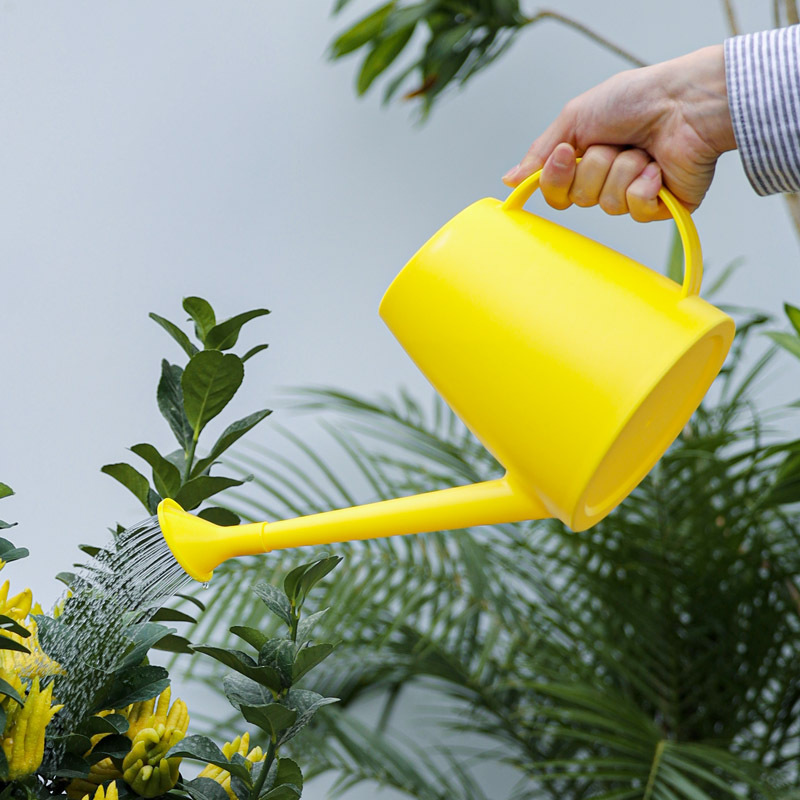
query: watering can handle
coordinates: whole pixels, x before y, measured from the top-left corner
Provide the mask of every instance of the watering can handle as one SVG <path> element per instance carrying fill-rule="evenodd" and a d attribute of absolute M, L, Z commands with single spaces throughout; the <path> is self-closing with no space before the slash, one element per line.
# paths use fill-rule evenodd
<path fill-rule="evenodd" d="M 684 253 L 684 276 L 681 294 L 682 298 L 699 294 L 702 278 L 702 252 L 698 234 L 690 213 L 674 195 L 662 186 L 658 194 L 673 217 L 682 242 Z M 502 208 L 506 211 L 521 210 L 527 201 L 539 186 L 539 182 L 542 170 L 538 170 L 517 186 L 503 203 Z"/>

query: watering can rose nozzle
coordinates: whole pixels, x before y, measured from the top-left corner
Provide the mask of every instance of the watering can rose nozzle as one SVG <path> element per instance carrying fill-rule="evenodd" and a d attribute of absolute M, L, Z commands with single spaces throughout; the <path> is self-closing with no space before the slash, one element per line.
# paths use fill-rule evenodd
<path fill-rule="evenodd" d="M 504 200 L 482 198 L 447 222 L 410 260 L 387 289 L 379 308 L 382 319 L 442 398 L 507 471 L 503 478 L 281 521 L 220 527 L 185 512 L 173 500 L 164 500 L 157 511 L 162 532 L 178 563 L 196 580 L 207 582 L 216 566 L 231 557 L 287 548 L 553 517 L 579 533 L 600 521 L 633 491 L 683 429 L 720 370 L 734 337 L 734 320 L 699 296 L 702 274 L 701 246 L 690 213 L 664 187 L 658 194 L 674 218 L 684 248 L 684 277 L 681 285 L 607 247 L 523 209 L 538 184 L 540 172 L 528 177 Z"/>

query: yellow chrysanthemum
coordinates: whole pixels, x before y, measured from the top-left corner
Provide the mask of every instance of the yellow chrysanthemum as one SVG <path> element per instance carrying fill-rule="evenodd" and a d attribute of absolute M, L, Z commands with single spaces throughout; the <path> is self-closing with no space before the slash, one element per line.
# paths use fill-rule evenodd
<path fill-rule="evenodd" d="M 139 796 L 151 798 L 163 794 L 173 788 L 177 781 L 181 758 L 165 758 L 166 753 L 184 737 L 189 723 L 188 711 L 184 702 L 178 698 L 169 710 L 170 691 L 169 687 L 159 696 L 157 707 L 154 700 L 135 704 L 125 710 L 130 726 L 127 734 L 132 740 L 132 747 L 122 764 L 123 778 Z"/>
<path fill-rule="evenodd" d="M 32 774 L 40 765 L 43 757 L 45 730 L 54 715 L 62 706 L 52 706 L 52 683 L 40 691 L 38 675 L 34 680 L 26 696 L 24 705 L 14 704 L 7 713 L 6 725 L 2 741 L 2 747 L 8 763 L 8 779 L 13 780 Z"/>
<path fill-rule="evenodd" d="M 115 782 L 112 782 L 105 788 L 101 785 L 97 787 L 92 799 L 88 793 L 83 796 L 83 800 L 119 800 L 117 787 Z"/>
<path fill-rule="evenodd" d="M 264 759 L 264 753 L 258 745 L 248 752 L 249 744 L 249 733 L 245 733 L 232 741 L 223 745 L 222 752 L 230 762 L 234 752 L 246 758 L 249 769 L 254 764 Z M 212 779 L 223 787 L 231 800 L 238 800 L 231 788 L 231 776 L 228 771 L 215 765 L 207 764 L 198 776 Z"/>

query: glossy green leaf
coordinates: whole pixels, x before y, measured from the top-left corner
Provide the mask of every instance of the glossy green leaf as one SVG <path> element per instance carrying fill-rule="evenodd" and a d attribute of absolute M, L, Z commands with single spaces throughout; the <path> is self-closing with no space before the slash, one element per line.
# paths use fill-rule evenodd
<path fill-rule="evenodd" d="M 193 356 L 199 350 L 190 340 L 187 334 L 176 325 L 168 320 L 152 312 L 148 316 L 165 329 L 180 346 L 189 357 Z"/>
<path fill-rule="evenodd" d="M 181 379 L 184 407 L 187 417 L 196 437 L 208 422 L 220 413 L 233 397 L 241 384 L 244 372 L 240 357 L 230 353 L 225 354 L 216 350 L 201 351 L 189 361 Z"/>
<path fill-rule="evenodd" d="M 241 674 L 236 673 L 224 676 L 222 684 L 224 693 L 231 704 L 237 709 L 244 705 L 257 706 L 266 705 L 274 702 L 274 695 L 269 689 Z"/>
<path fill-rule="evenodd" d="M 208 333 L 205 339 L 205 347 L 209 349 L 228 350 L 236 345 L 242 328 L 247 322 L 270 313 L 270 311 L 262 308 L 244 312 L 215 325 Z"/>
<path fill-rule="evenodd" d="M 112 477 L 124 486 L 150 511 L 149 500 L 150 485 L 147 478 L 130 465 L 126 463 L 107 464 L 101 468 L 102 472 Z"/>
<path fill-rule="evenodd" d="M 10 698 L 20 705 L 24 705 L 23 699 L 16 689 L 4 679 L 0 678 L 0 695 L 6 696 Z"/>
<path fill-rule="evenodd" d="M 216 744 L 209 737 L 198 735 L 190 735 L 183 739 L 169 750 L 165 757 L 170 758 L 176 757 L 189 758 L 217 766 L 242 779 L 249 785 L 250 781 L 250 774 L 248 769 L 243 765 L 228 760 Z"/>
<path fill-rule="evenodd" d="M 29 649 L 16 641 L 11 639 L 4 635 L 0 634 L 0 650 L 10 650 L 25 653 L 30 653 Z"/>
<path fill-rule="evenodd" d="M 170 680 L 166 669 L 157 666 L 145 665 L 127 669 L 115 677 L 114 681 L 108 692 L 91 711 L 95 712 L 108 708 L 122 708 L 133 703 L 150 699 L 158 695 L 169 686 Z"/>
<path fill-rule="evenodd" d="M 176 609 L 162 607 L 155 612 L 150 618 L 151 622 L 182 622 L 195 623 L 196 619 L 184 612 Z"/>
<path fill-rule="evenodd" d="M 29 550 L 23 547 L 21 548 L 16 547 L 8 540 L 0 537 L 0 559 L 8 563 L 27 557 L 29 554 Z"/>
<path fill-rule="evenodd" d="M 150 621 L 135 626 L 125 631 L 130 641 L 118 660 L 115 670 L 122 670 L 138 665 L 142 662 L 150 648 L 163 638 L 176 633 L 175 629 Z"/>
<path fill-rule="evenodd" d="M 190 781 L 183 781 L 182 786 L 194 800 L 229 800 L 228 795 L 220 784 L 210 778 L 200 777 Z"/>
<path fill-rule="evenodd" d="M 297 607 L 301 606 L 311 589 L 340 563 L 342 558 L 338 556 L 333 556 L 300 566 L 289 573 L 284 580 L 284 591 Z"/>
<path fill-rule="evenodd" d="M 128 720 L 124 716 L 116 713 L 104 716 L 91 716 L 80 723 L 77 732 L 85 736 L 89 737 L 100 734 L 123 734 L 128 730 L 129 726 Z"/>
<path fill-rule="evenodd" d="M 175 634 L 171 634 L 162 638 L 150 648 L 159 651 L 168 652 L 178 654 L 192 654 L 193 652 L 190 640 L 185 637 Z"/>
<path fill-rule="evenodd" d="M 3 631 L 16 634 L 26 638 L 31 635 L 29 630 L 23 626 L 16 620 L 6 615 L 0 614 L 0 631 Z"/>
<path fill-rule="evenodd" d="M 0 499 L 13 495 L 14 491 L 7 484 L 0 482 Z"/>
<path fill-rule="evenodd" d="M 241 357 L 243 363 L 247 361 L 254 356 L 260 352 L 265 350 L 270 346 L 267 344 L 260 344 L 251 348 Z"/>
<path fill-rule="evenodd" d="M 392 0 L 359 20 L 356 24 L 338 37 L 331 46 L 331 54 L 333 58 L 338 58 L 351 52 L 370 42 L 379 35 L 389 15 L 396 4 L 394 0 Z"/>
<path fill-rule="evenodd" d="M 800 337 L 794 334 L 779 332 L 766 332 L 766 335 L 772 339 L 781 347 L 796 357 L 800 359 Z"/>
<path fill-rule="evenodd" d="M 163 498 L 175 498 L 181 486 L 181 476 L 177 467 L 158 452 L 152 444 L 142 443 L 130 447 L 131 451 L 146 461 L 152 467 L 153 481 L 156 489 Z"/>
<path fill-rule="evenodd" d="M 106 758 L 117 759 L 123 759 L 127 755 L 131 748 L 132 742 L 127 736 L 120 734 L 114 734 L 112 735 L 103 737 L 94 747 L 89 755 L 85 756 L 90 763 L 96 763 Z"/>
<path fill-rule="evenodd" d="M 286 706 L 296 711 L 297 717 L 293 726 L 283 733 L 278 742 L 279 747 L 298 734 L 313 718 L 319 709 L 326 705 L 333 704 L 340 701 L 336 698 L 323 696 L 313 691 L 298 689 L 290 689 L 283 701 Z"/>
<path fill-rule="evenodd" d="M 796 333 L 800 336 L 800 309 L 788 303 L 784 303 L 784 310 Z"/>
<path fill-rule="evenodd" d="M 181 448 L 185 451 L 189 449 L 192 441 L 193 431 L 185 413 L 182 383 L 183 370 L 180 366 L 170 364 L 163 359 L 161 376 L 157 391 L 157 401 L 160 412 L 167 421 Z"/>
<path fill-rule="evenodd" d="M 253 587 L 253 591 L 257 594 L 270 610 L 288 625 L 292 625 L 292 613 L 289 601 L 285 595 L 276 587 L 270 584 L 264 583 L 260 583 Z"/>
<path fill-rule="evenodd" d="M 186 510 L 191 510 L 195 508 L 208 498 L 228 488 L 241 485 L 245 482 L 238 479 L 219 476 L 201 475 L 188 481 L 179 489 L 174 498 L 179 505 Z"/>
<path fill-rule="evenodd" d="M 70 779 L 84 779 L 88 776 L 90 769 L 89 763 L 81 757 L 71 753 L 67 753 L 60 759 L 58 768 L 54 773 L 54 777 L 58 777 Z M 5 763 L 5 756 L 3 753 L 3 762 Z"/>
<path fill-rule="evenodd" d="M 267 636 L 255 628 L 244 626 L 231 626 L 230 632 L 239 637 L 255 648 L 256 650 L 260 650 L 268 640 Z"/>
<path fill-rule="evenodd" d="M 259 650 L 258 659 L 259 665 L 273 667 L 280 676 L 283 687 L 288 688 L 293 683 L 293 671 L 295 656 L 295 645 L 291 640 L 282 638 L 273 638 L 267 640 Z"/>
<path fill-rule="evenodd" d="M 328 612 L 330 608 L 326 608 L 310 615 L 304 616 L 300 621 L 297 628 L 297 634 L 296 641 L 299 646 L 307 642 L 313 629 Z"/>
<path fill-rule="evenodd" d="M 193 650 L 207 655 L 245 676 L 277 693 L 283 688 L 281 683 L 280 676 L 274 668 L 265 666 L 259 666 L 254 659 L 244 652 L 233 649 L 228 649 L 207 645 L 194 645 Z"/>
<path fill-rule="evenodd" d="M 297 715 L 295 711 L 277 703 L 261 706 L 250 706 L 242 705 L 239 710 L 246 721 L 258 726 L 268 734 L 270 738 L 277 739 L 278 734 L 291 727 L 295 722 Z"/>
<path fill-rule="evenodd" d="M 300 649 L 295 659 L 292 674 L 293 683 L 297 681 L 304 675 L 328 657 L 335 647 L 329 643 L 321 643 L 319 644 L 307 646 Z"/>
<path fill-rule="evenodd" d="M 193 320 L 195 324 L 196 332 L 197 336 L 203 343 L 208 333 L 216 324 L 215 314 L 210 304 L 202 298 L 198 297 L 186 297 L 183 302 L 183 307 Z"/>
<path fill-rule="evenodd" d="M 241 520 L 239 516 L 233 512 L 225 508 L 212 506 L 205 508 L 198 513 L 199 517 L 220 526 L 235 526 L 240 524 Z"/>
<path fill-rule="evenodd" d="M 225 429 L 211 449 L 207 457 L 198 460 L 192 470 L 192 476 L 200 475 L 233 444 L 244 435 L 255 427 L 260 422 L 272 413 L 270 409 L 264 409 L 253 413 L 231 424 Z"/>

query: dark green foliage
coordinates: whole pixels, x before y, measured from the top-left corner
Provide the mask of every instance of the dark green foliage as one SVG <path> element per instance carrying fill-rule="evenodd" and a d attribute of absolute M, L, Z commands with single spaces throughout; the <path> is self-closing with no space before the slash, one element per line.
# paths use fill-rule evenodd
<path fill-rule="evenodd" d="M 168 756 L 181 756 L 221 767 L 232 774 L 231 786 L 239 800 L 294 799 L 300 796 L 303 783 L 300 768 L 290 759 L 277 757 L 277 750 L 309 724 L 321 706 L 338 701 L 309 691 L 293 689 L 296 679 L 323 660 L 334 649 L 330 643 L 312 645 L 296 640 L 304 603 L 309 591 L 340 562 L 340 558 L 325 558 L 314 562 L 299 565 L 286 579 L 285 593 L 266 591 L 261 587 L 256 595 L 267 609 L 275 613 L 286 632 L 283 636 L 268 636 L 256 627 L 233 626 L 230 631 L 254 649 L 252 655 L 240 650 L 206 645 L 195 645 L 192 649 L 209 657 L 235 671 L 223 679 L 224 692 L 231 704 L 246 721 L 258 727 L 265 735 L 268 743 L 265 760 L 252 767 L 236 753 L 229 761 L 210 738 L 203 736 L 188 736 L 170 750 Z M 184 783 L 183 788 L 199 800 L 221 800 L 206 784 L 195 787 Z"/>
<path fill-rule="evenodd" d="M 152 483 L 134 467 L 126 463 L 108 464 L 101 469 L 131 491 L 151 515 L 163 498 L 172 498 L 187 510 L 194 510 L 211 497 L 230 487 L 241 485 L 242 479 L 208 474 L 212 467 L 231 445 L 270 414 L 270 410 L 263 409 L 231 424 L 224 430 L 206 456 L 199 458 L 196 453 L 200 436 L 207 424 L 223 411 L 238 391 L 244 376 L 244 361 L 267 346 L 258 344 L 241 357 L 226 350 L 235 347 L 244 324 L 269 313 L 265 308 L 247 311 L 218 323 L 213 308 L 204 298 L 188 297 L 182 304 L 194 324 L 194 332 L 200 347 L 176 324 L 156 314 L 149 315 L 180 345 L 188 360 L 184 368 L 163 360 L 157 392 L 157 404 L 181 449 L 163 454 L 152 444 L 142 443 L 132 446 L 131 451 L 149 465 L 152 475 Z M 207 509 L 206 518 L 219 524 L 237 524 L 240 520 L 231 512 L 216 507 Z"/>
<path fill-rule="evenodd" d="M 517 0 L 467 0 L 455 4 L 446 0 L 427 0 L 407 2 L 392 0 L 373 9 L 337 37 L 331 46 L 330 54 L 335 60 L 361 50 L 363 54 L 355 85 L 359 95 L 365 93 L 377 78 L 391 69 L 413 41 L 415 53 L 404 60 L 384 89 L 384 102 L 388 102 L 404 85 L 409 86 L 405 98 L 419 98 L 424 113 L 428 112 L 435 101 L 448 86 L 457 83 L 462 84 L 497 58 L 509 46 L 520 29 L 534 20 L 524 17 Z M 335 14 L 347 5 L 339 1 L 334 7 Z M 423 38 L 413 38 L 415 33 L 421 33 Z M 415 83 L 408 84 L 413 74 Z"/>

